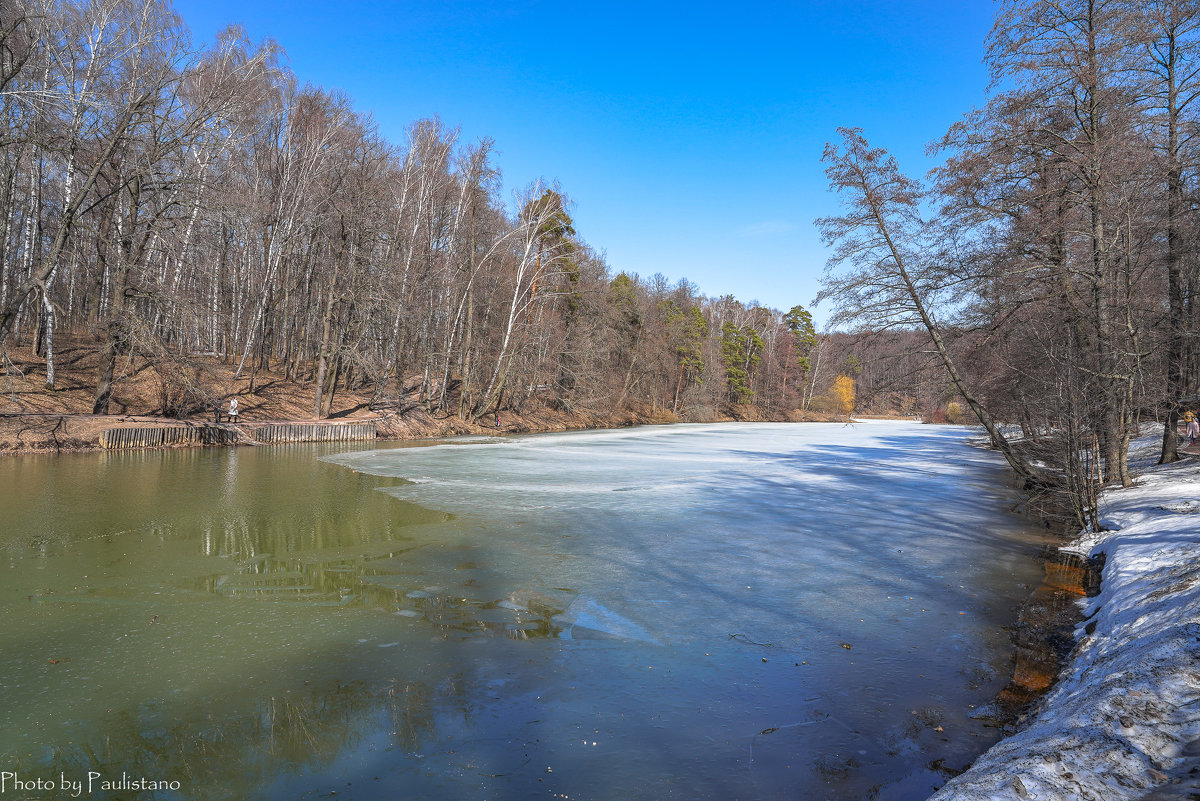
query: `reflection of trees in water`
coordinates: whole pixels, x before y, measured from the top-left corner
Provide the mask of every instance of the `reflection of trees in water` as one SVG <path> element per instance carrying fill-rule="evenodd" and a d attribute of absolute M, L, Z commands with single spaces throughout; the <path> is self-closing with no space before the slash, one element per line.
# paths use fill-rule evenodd
<path fill-rule="evenodd" d="M 449 521 L 454 516 L 395 498 L 377 490 L 403 483 L 399 480 L 358 473 L 316 460 L 319 451 L 310 446 L 277 446 L 254 452 L 211 451 L 196 449 L 173 452 L 108 452 L 100 454 L 95 487 L 118 517 L 130 516 L 129 529 L 155 526 L 162 537 L 199 538 L 202 555 L 246 559 L 263 555 L 372 543 L 400 538 L 408 526 Z"/>
<path fill-rule="evenodd" d="M 388 709 L 391 721 L 390 733 L 398 746 L 408 752 L 418 750 L 426 735 L 432 734 L 435 727 L 435 722 L 433 690 L 426 684 L 421 683 L 395 681 L 387 690 Z"/>
<path fill-rule="evenodd" d="M 231 504 L 218 507 L 194 522 L 202 538 L 202 554 L 249 560 L 267 553 L 278 555 L 358 546 L 405 539 L 405 528 L 448 521 L 454 518 L 448 513 L 428 509 L 376 492 L 379 483 L 357 480 L 357 490 L 347 493 L 340 483 L 289 503 L 274 498 L 268 503 Z"/>
<path fill-rule="evenodd" d="M 457 586 L 452 588 L 431 584 L 438 572 L 426 562 L 412 558 L 417 547 L 402 541 L 382 541 L 346 548 L 331 548 L 273 555 L 266 553 L 239 561 L 234 572 L 211 575 L 194 580 L 189 587 L 234 599 L 310 605 L 334 605 L 386 611 L 426 621 L 441 639 L 500 636 L 520 640 L 558 635 L 561 628 L 552 619 L 566 608 L 574 594 L 560 590 L 558 599 L 524 589 L 492 590 L 492 598 L 476 579 L 456 575 Z M 467 572 L 480 569 L 472 563 Z M 501 586 L 491 580 L 487 586 Z"/>
<path fill-rule="evenodd" d="M 400 484 L 400 480 L 362 474 L 316 460 L 317 448 L 268 447 L 260 452 L 236 452 L 219 449 L 185 449 L 161 451 L 112 451 L 69 457 L 70 462 L 31 462 L 22 470 L 6 472 L 3 479 L 13 485 L 4 496 L 22 501 L 0 537 L 0 550 L 24 553 L 69 548 L 73 542 L 111 535 L 144 534 L 163 541 L 196 540 L 201 555 L 240 558 L 400 539 L 408 526 L 446 522 L 454 516 L 393 497 L 377 490 Z M 74 509 L 51 505 L 44 486 L 71 485 Z"/>
<path fill-rule="evenodd" d="M 55 746 L 44 764 L 17 764 L 14 769 L 29 776 L 84 779 L 91 770 L 110 780 L 119 780 L 123 771 L 131 777 L 182 782 L 180 797 L 205 801 L 252 798 L 283 775 L 326 769 L 343 752 L 358 747 L 373 734 L 385 733 L 387 744 L 406 753 L 418 751 L 435 738 L 440 719 L 450 716 L 469 721 L 472 683 L 464 674 L 450 674 L 429 682 L 396 679 L 374 687 L 365 682 L 329 681 L 235 705 L 196 710 L 189 716 L 165 723 L 166 710 L 145 708 L 120 714 L 70 744 Z M 88 797 L 99 799 L 172 798 L 174 794 L 127 790 L 108 795 L 98 792 Z"/>

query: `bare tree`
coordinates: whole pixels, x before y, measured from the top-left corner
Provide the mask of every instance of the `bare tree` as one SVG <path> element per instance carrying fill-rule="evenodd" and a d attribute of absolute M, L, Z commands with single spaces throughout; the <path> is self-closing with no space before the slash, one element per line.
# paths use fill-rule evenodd
<path fill-rule="evenodd" d="M 937 241 L 934 227 L 921 218 L 920 208 L 924 193 L 919 184 L 901 173 L 894 159 L 884 150 L 871 148 L 859 129 L 840 129 L 842 146 L 827 145 L 824 158 L 832 191 L 842 194 L 846 214 L 817 221 L 825 242 L 835 246 L 818 300 L 833 299 L 836 303 L 835 321 L 861 321 L 876 329 L 919 325 L 926 331 L 950 379 L 987 432 L 994 447 L 1002 453 L 1016 473 L 1029 482 L 1042 480 L 1010 444 L 993 418 L 965 382 L 950 353 L 935 315 L 937 304 L 951 284 L 952 275 L 940 261 L 949 256 Z M 835 268 L 848 264 L 852 269 L 839 275 Z"/>

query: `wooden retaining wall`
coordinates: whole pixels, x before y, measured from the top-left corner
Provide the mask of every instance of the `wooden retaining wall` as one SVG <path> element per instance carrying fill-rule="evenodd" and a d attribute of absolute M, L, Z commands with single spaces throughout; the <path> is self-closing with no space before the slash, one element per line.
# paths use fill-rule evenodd
<path fill-rule="evenodd" d="M 100 439 L 101 448 L 112 449 L 157 448 L 171 446 L 202 445 L 236 445 L 238 440 L 238 431 L 233 428 L 206 425 L 188 427 L 176 426 L 130 427 L 107 429 L 101 432 Z"/>
<path fill-rule="evenodd" d="M 196 426 L 143 426 L 106 429 L 100 434 L 100 446 L 107 449 L 159 448 L 172 446 L 237 445 L 239 438 L 239 430 L 233 426 L 200 425 Z M 343 442 L 372 441 L 377 438 L 376 422 L 347 423 L 265 424 L 246 428 L 256 442 L 273 444 L 308 442 Z"/>
<path fill-rule="evenodd" d="M 376 422 L 356 422 L 354 423 L 313 423 L 291 424 L 270 424 L 255 427 L 249 430 L 250 435 L 259 442 L 274 444 L 301 442 L 339 442 L 372 441 L 377 438 Z"/>

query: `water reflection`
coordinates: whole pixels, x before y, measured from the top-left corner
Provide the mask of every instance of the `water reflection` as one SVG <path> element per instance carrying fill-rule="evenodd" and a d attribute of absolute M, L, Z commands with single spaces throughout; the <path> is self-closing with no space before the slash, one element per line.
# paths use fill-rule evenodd
<path fill-rule="evenodd" d="M 322 548 L 304 548 L 280 553 L 258 552 L 247 533 L 235 541 L 239 548 L 218 552 L 222 556 L 231 556 L 232 570 L 196 578 L 183 584 L 190 589 L 204 591 L 238 602 L 253 601 L 310 606 L 338 606 L 387 611 L 406 618 L 420 618 L 442 637 L 501 636 L 519 640 L 560 635 L 565 627 L 558 620 L 575 594 L 567 588 L 557 588 L 557 600 L 539 592 L 520 589 L 498 598 L 487 595 L 485 583 L 470 575 L 482 569 L 474 562 L 460 561 L 451 569 L 460 575 L 453 594 L 446 587 L 428 583 L 429 573 L 418 573 L 410 554 L 422 547 L 411 538 Z"/>
<path fill-rule="evenodd" d="M 53 746 L 45 762 L 18 759 L 13 769 L 24 775 L 86 777 L 92 771 L 112 780 L 127 775 L 181 782 L 180 792 L 94 792 L 90 798 L 186 798 L 201 801 L 255 797 L 257 788 L 265 788 L 285 777 L 320 772 L 378 732 L 385 735 L 386 749 L 405 754 L 419 752 L 433 737 L 439 715 L 449 708 L 462 713 L 467 707 L 462 700 L 472 691 L 463 675 L 450 675 L 434 684 L 394 681 L 376 684 L 330 680 L 283 691 L 265 698 L 255 707 L 218 704 L 189 717 L 175 718 L 152 706 L 119 712 L 103 720 L 103 738 L 79 730 L 79 740 Z"/>

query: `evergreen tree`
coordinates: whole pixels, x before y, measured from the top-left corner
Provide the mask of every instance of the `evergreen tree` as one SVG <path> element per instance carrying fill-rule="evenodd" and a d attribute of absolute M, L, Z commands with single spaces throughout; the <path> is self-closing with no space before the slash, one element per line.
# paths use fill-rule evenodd
<path fill-rule="evenodd" d="M 710 332 L 708 324 L 699 308 L 694 305 L 688 307 L 686 311 L 681 310 L 672 300 L 666 300 L 659 305 L 670 328 L 670 343 L 679 361 L 679 371 L 674 396 L 673 411 L 678 413 L 680 396 L 687 383 L 701 384 L 705 364 L 703 356 L 703 344 Z"/>
<path fill-rule="evenodd" d="M 784 317 L 784 321 L 791 336 L 796 356 L 796 363 L 803 376 L 811 369 L 809 355 L 817 343 L 817 337 L 810 313 L 799 304 L 790 309 Z"/>
<path fill-rule="evenodd" d="M 754 366 L 759 362 L 764 343 L 760 335 L 752 328 L 748 326 L 739 327 L 730 321 L 725 321 L 721 329 L 721 342 L 722 358 L 725 368 L 727 385 L 731 402 L 739 404 L 750 403 L 754 396 L 754 392 L 751 386 L 751 374 Z"/>

